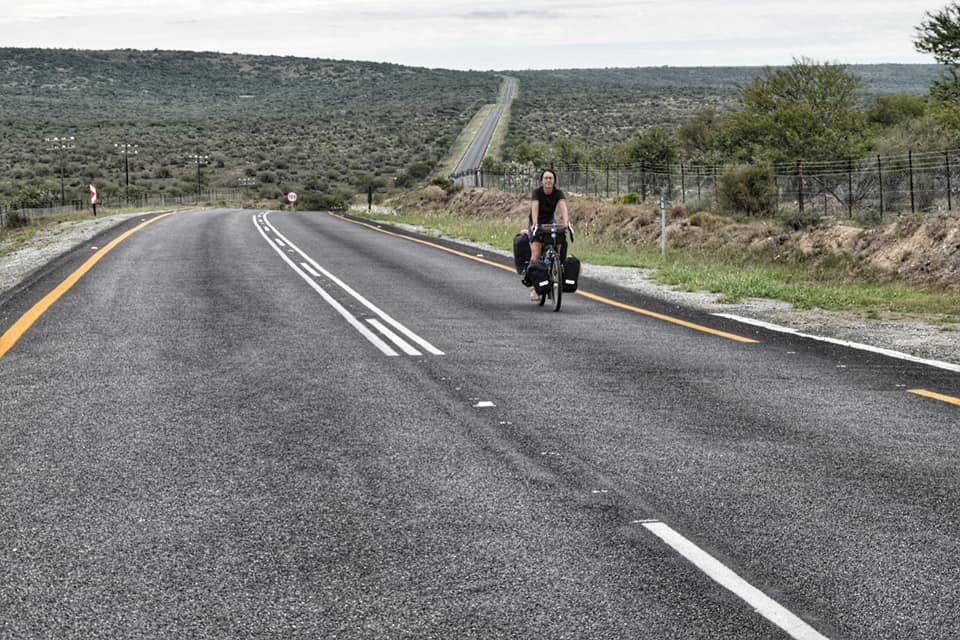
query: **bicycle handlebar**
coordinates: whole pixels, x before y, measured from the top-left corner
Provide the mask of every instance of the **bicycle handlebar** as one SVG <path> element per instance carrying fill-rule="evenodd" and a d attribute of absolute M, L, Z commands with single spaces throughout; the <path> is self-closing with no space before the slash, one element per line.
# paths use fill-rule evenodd
<path fill-rule="evenodd" d="M 541 225 L 534 225 L 534 234 L 536 234 L 538 230 L 545 233 L 552 234 L 558 233 L 562 235 L 568 231 L 570 236 L 570 242 L 574 243 L 574 230 L 572 225 L 554 224 L 545 224 Z"/>

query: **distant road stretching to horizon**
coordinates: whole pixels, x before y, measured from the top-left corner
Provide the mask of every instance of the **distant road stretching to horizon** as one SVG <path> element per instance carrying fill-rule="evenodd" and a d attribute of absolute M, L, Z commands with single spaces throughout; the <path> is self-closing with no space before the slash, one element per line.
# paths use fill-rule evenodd
<path fill-rule="evenodd" d="M 463 157 L 455 169 L 454 174 L 459 175 L 479 168 L 488 149 L 495 131 L 505 110 L 511 103 L 517 83 L 517 79 L 512 77 L 505 78 L 503 99 L 498 102 L 493 110 L 487 117 L 480 129 L 474 137 Z"/>

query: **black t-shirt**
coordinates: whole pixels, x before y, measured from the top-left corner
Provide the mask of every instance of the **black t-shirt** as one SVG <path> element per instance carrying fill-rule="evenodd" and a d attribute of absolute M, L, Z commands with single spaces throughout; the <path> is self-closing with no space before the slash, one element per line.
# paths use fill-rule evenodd
<path fill-rule="evenodd" d="M 565 200 L 564 194 L 561 190 L 554 188 L 552 194 L 545 194 L 542 187 L 539 187 L 532 192 L 531 200 L 539 202 L 538 224 L 547 224 L 555 222 L 555 212 L 558 204 L 561 200 Z M 533 225 L 532 212 L 528 217 L 529 225 Z"/>

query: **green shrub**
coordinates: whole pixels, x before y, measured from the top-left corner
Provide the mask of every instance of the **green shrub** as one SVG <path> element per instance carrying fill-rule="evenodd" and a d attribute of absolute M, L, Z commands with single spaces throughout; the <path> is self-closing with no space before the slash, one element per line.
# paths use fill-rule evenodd
<path fill-rule="evenodd" d="M 642 200 L 640 194 L 633 192 L 629 192 L 618 197 L 614 199 L 614 202 L 618 204 L 640 204 Z"/>
<path fill-rule="evenodd" d="M 314 211 L 319 210 L 325 211 L 328 210 L 343 211 L 348 208 L 347 203 L 343 198 L 333 194 L 316 192 L 308 192 L 300 195 L 296 204 L 298 209 Z"/>
<path fill-rule="evenodd" d="M 27 226 L 30 221 L 28 217 L 17 210 L 11 210 L 6 215 L 4 225 L 7 228 L 17 228 Z"/>
<path fill-rule="evenodd" d="M 808 207 L 802 212 L 796 209 L 782 211 L 778 216 L 786 225 L 795 230 L 817 226 L 821 221 L 821 215 L 812 207 Z"/>
<path fill-rule="evenodd" d="M 455 183 L 452 179 L 444 177 L 438 177 L 433 179 L 430 184 L 441 187 L 446 194 L 451 194 L 461 189 L 461 187 Z"/>
<path fill-rule="evenodd" d="M 742 214 L 753 217 L 772 216 L 776 210 L 776 189 L 772 167 L 763 165 L 753 165 L 737 168 L 729 171 L 720 177 L 718 188 L 718 201 L 721 211 L 732 214 Z"/>
<path fill-rule="evenodd" d="M 707 211 L 701 211 L 691 215 L 689 219 L 689 225 L 699 227 L 706 229 L 711 229 L 730 224 L 734 221 L 729 218 L 711 213 Z"/>

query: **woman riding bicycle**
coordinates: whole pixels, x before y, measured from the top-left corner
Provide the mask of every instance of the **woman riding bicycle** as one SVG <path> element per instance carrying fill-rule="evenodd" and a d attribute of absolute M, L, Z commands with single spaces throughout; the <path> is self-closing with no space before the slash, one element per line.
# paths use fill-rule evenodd
<path fill-rule="evenodd" d="M 539 261 L 542 257 L 544 237 L 543 232 L 538 229 L 539 225 L 550 224 L 556 224 L 556 217 L 559 212 L 561 222 L 565 227 L 569 227 L 569 216 L 564 194 L 556 186 L 557 179 L 554 170 L 546 169 L 540 175 L 540 186 L 532 192 L 529 220 L 531 244 L 531 261 Z M 539 296 L 533 287 L 530 291 L 531 300 L 539 300 Z M 566 253 L 564 244 L 562 254 Z"/>

